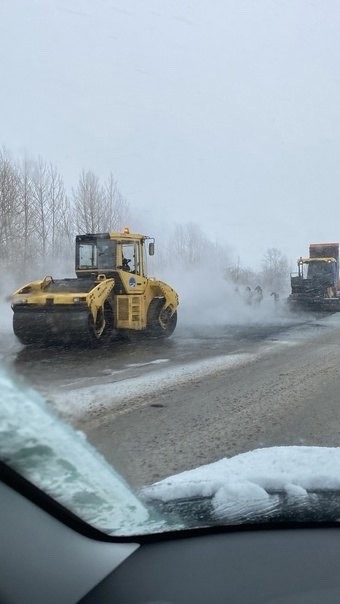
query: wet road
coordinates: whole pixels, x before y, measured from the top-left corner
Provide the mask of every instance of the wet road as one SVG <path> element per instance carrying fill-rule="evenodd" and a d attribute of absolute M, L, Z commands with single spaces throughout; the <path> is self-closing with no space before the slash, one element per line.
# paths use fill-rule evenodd
<path fill-rule="evenodd" d="M 340 389 L 340 314 L 326 317 L 297 319 L 283 318 L 267 323 L 254 323 L 208 327 L 179 326 L 172 338 L 164 341 L 138 340 L 131 342 L 115 341 L 108 347 L 89 350 L 74 348 L 29 349 L 21 347 L 10 332 L 2 333 L 0 348 L 1 361 L 35 387 L 67 418 L 86 433 L 88 438 L 132 484 L 139 486 L 177 472 L 260 446 L 291 444 L 312 444 L 340 446 L 340 409 L 338 393 Z"/>
<path fill-rule="evenodd" d="M 59 389 L 65 391 L 98 384 L 111 383 L 152 373 L 160 369 L 180 366 L 209 359 L 213 362 L 214 358 L 223 355 L 240 354 L 255 351 L 265 342 L 275 342 L 281 337 L 290 337 L 292 330 L 301 337 L 318 327 L 318 321 L 309 319 L 302 321 L 285 319 L 266 324 L 223 325 L 197 327 L 191 326 L 179 327 L 171 339 L 155 340 L 136 338 L 131 341 L 113 340 L 110 344 L 93 349 L 86 349 L 77 346 L 42 348 L 22 347 L 8 328 L 1 334 L 0 347 L 0 361 L 44 394 Z"/>

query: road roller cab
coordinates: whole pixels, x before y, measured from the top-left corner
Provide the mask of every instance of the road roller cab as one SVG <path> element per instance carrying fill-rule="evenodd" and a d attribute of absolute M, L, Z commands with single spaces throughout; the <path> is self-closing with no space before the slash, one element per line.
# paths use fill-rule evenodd
<path fill-rule="evenodd" d="M 77 235 L 75 250 L 75 270 L 77 277 L 72 279 L 54 279 L 50 276 L 31 282 L 14 292 L 12 299 L 14 333 L 23 344 L 61 342 L 94 342 L 107 339 L 114 333 L 142 332 L 153 337 L 162 337 L 171 335 L 176 327 L 178 299 L 177 293 L 166 283 L 147 276 L 146 254 L 154 255 L 154 239 L 140 234 L 131 234 L 126 227 L 122 232 Z"/>

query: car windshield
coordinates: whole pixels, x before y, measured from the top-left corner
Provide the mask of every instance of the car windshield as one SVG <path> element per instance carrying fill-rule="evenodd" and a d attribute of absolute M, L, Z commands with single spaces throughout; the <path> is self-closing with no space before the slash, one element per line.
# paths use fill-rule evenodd
<path fill-rule="evenodd" d="M 339 356 L 340 313 L 339 236 L 337 223 L 339 94 L 338 61 L 340 50 L 338 2 L 279 1 L 133 0 L 2 0 L 0 10 L 1 65 L 4 85 L 1 97 L 0 190 L 0 460 L 19 481 L 19 475 L 87 523 L 111 536 L 129 536 L 210 526 L 337 520 L 340 516 Z"/>

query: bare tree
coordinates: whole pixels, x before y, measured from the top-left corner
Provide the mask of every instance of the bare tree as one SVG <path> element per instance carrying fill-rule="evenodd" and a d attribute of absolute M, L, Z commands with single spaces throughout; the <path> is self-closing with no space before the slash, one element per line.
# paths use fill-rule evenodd
<path fill-rule="evenodd" d="M 104 186 L 105 204 L 105 213 L 106 229 L 115 230 L 119 230 L 122 228 L 123 224 L 129 222 L 129 205 L 128 203 L 121 193 L 115 180 L 112 173 L 111 173 L 107 181 Z"/>
<path fill-rule="evenodd" d="M 49 181 L 50 214 L 50 249 L 53 256 L 61 250 L 59 238 L 60 234 L 60 226 L 65 223 L 65 211 L 67 211 L 67 206 L 64 185 L 61 175 L 59 174 L 54 166 L 50 164 L 48 169 Z"/>
<path fill-rule="evenodd" d="M 4 148 L 0 153 L 0 252 L 1 264 L 6 267 L 10 266 L 10 262 L 16 261 L 17 253 L 16 243 L 20 238 L 20 211 L 19 188 L 19 177 L 18 172 L 7 151 Z"/>
<path fill-rule="evenodd" d="M 74 217 L 73 209 L 67 196 L 65 195 L 62 202 L 60 210 L 61 210 L 61 217 L 58 223 L 56 233 L 56 238 L 58 243 L 57 250 L 57 255 L 64 255 L 66 250 L 67 254 L 69 250 L 73 250 L 75 234 L 75 230 Z"/>
<path fill-rule="evenodd" d="M 207 250 L 211 244 L 202 230 L 196 223 L 188 223 L 183 225 L 177 225 L 173 233 L 170 238 L 170 242 L 169 257 L 178 264 L 179 263 L 185 266 L 192 266 L 199 265 L 206 258 Z"/>
<path fill-rule="evenodd" d="M 22 235 L 21 244 L 21 257 L 20 268 L 25 276 L 29 263 L 33 261 L 34 245 L 34 218 L 32 194 L 32 163 L 26 156 L 19 165 L 20 211 Z"/>
<path fill-rule="evenodd" d="M 58 230 L 64 219 L 65 203 L 65 192 L 62 178 L 55 167 L 51 164 L 46 164 L 40 157 L 38 160 L 32 163 L 31 178 L 31 188 L 32 208 L 34 227 L 34 233 L 31 237 L 35 244 L 35 251 L 36 261 L 40 261 L 43 269 L 51 259 L 49 258 L 54 258 L 60 248 L 58 240 L 59 231 Z"/>
<path fill-rule="evenodd" d="M 98 178 L 93 172 L 89 171 L 81 173 L 76 190 L 73 191 L 74 213 L 74 221 L 77 232 L 86 233 L 104 232 L 110 230 L 120 230 L 124 222 L 129 218 L 129 205 L 122 195 L 114 178 L 111 173 L 105 185 L 101 186 Z"/>
<path fill-rule="evenodd" d="M 287 258 L 279 249 L 272 247 L 267 250 L 264 256 L 262 264 L 262 279 L 263 285 L 268 291 L 271 290 L 279 293 L 285 290 L 288 282 L 289 274 L 289 266 Z"/>
<path fill-rule="evenodd" d="M 103 188 L 100 186 L 98 177 L 91 171 L 85 172 L 83 171 L 80 176 L 77 187 L 73 194 L 75 218 L 74 222 L 79 233 L 93 233 L 108 230 L 108 225 L 103 225 L 106 219 L 105 194 Z"/>
<path fill-rule="evenodd" d="M 49 249 L 49 244 L 50 226 L 52 218 L 52 210 L 50 200 L 50 178 L 49 169 L 46 163 L 39 156 L 38 161 L 34 162 L 32 173 L 32 198 L 35 226 L 35 232 L 37 240 L 37 255 L 44 262 L 47 256 Z"/>
<path fill-rule="evenodd" d="M 15 266 L 15 272 L 22 277 L 32 275 L 32 269 L 36 272 L 54 266 L 60 267 L 59 259 L 64 267 L 73 264 L 74 238 L 76 233 L 97 232 L 120 229 L 129 218 L 129 205 L 121 193 L 111 173 L 103 187 L 98 178 L 92 171 L 82 172 L 77 187 L 73 193 L 73 203 L 67 198 L 62 177 L 53 164 L 48 164 L 41 158 L 31 160 L 26 157 L 18 162 L 13 162 L 8 151 L 3 148 L 0 152 L 0 267 L 5 271 Z"/>
<path fill-rule="evenodd" d="M 241 266 L 239 258 L 236 264 L 231 265 L 226 268 L 225 273 L 225 277 L 227 281 L 230 281 L 236 285 L 234 286 L 249 286 L 254 287 L 262 282 L 262 276 L 255 271 L 248 267 Z"/>

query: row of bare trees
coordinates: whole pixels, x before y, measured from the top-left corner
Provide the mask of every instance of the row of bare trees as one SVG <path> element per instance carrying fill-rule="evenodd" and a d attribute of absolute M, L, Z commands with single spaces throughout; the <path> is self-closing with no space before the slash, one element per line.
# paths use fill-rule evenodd
<path fill-rule="evenodd" d="M 213 269 L 219 272 L 223 271 L 228 262 L 229 255 L 227 248 L 216 242 L 212 242 L 200 226 L 196 223 L 192 222 L 186 223 L 174 224 L 169 230 L 163 242 L 161 250 L 157 249 L 157 265 L 186 270 L 199 267 Z"/>
<path fill-rule="evenodd" d="M 248 286 L 255 287 L 259 285 L 265 290 L 269 292 L 285 293 L 289 285 L 289 281 L 290 269 L 287 257 L 277 248 L 272 247 L 267 249 L 262 260 L 262 266 L 260 271 L 254 271 L 253 269 L 241 266 L 239 261 L 235 264 L 228 266 L 225 273 L 226 279 L 231 280 L 237 286 Z"/>
<path fill-rule="evenodd" d="M 4 274 L 14 273 L 17 279 L 39 276 L 46 271 L 55 271 L 57 267 L 66 267 L 72 270 L 74 253 L 74 238 L 77 233 L 102 232 L 119 229 L 130 220 L 129 204 L 121 193 L 112 173 L 103 184 L 93 171 L 82 172 L 75 188 L 67 195 L 63 179 L 56 167 L 40 158 L 14 160 L 5 148 L 0 152 L 0 271 Z M 190 222 L 172 226 L 157 249 L 157 270 L 167 267 L 183 270 L 200 267 L 222 273 L 236 285 L 255 285 L 260 283 L 265 290 L 284 291 L 289 272 L 287 258 L 276 248 L 269 248 L 263 260 L 262 271 L 258 272 L 229 262 L 229 249 L 218 242 L 211 242 L 199 225 Z"/>
<path fill-rule="evenodd" d="M 204 268 L 216 273 L 222 273 L 227 281 L 231 281 L 236 287 L 249 286 L 253 288 L 259 285 L 268 292 L 284 293 L 289 285 L 289 263 L 287 257 L 276 247 L 268 248 L 263 257 L 261 269 L 257 271 L 241 265 L 239 259 L 236 263 L 232 262 L 229 248 L 225 245 L 210 240 L 198 224 L 190 222 L 188 223 L 174 225 L 168 234 L 167 240 L 162 245 L 162 250 L 157 249 L 157 269 L 163 266 L 171 267 L 186 271 L 189 269 Z"/>
<path fill-rule="evenodd" d="M 120 229 L 122 224 L 128 219 L 129 205 L 121 193 L 112 173 L 103 185 L 93 171 L 82 172 L 77 185 L 69 197 L 66 193 L 63 179 L 55 166 L 39 158 L 35 160 L 26 158 L 19 161 L 14 160 L 4 148 L 0 153 L 0 268 L 5 271 L 15 270 L 17 274 L 23 277 L 57 264 L 65 258 L 73 257 L 74 237 L 76 233 L 95 232 L 103 232 L 109 229 Z"/>

